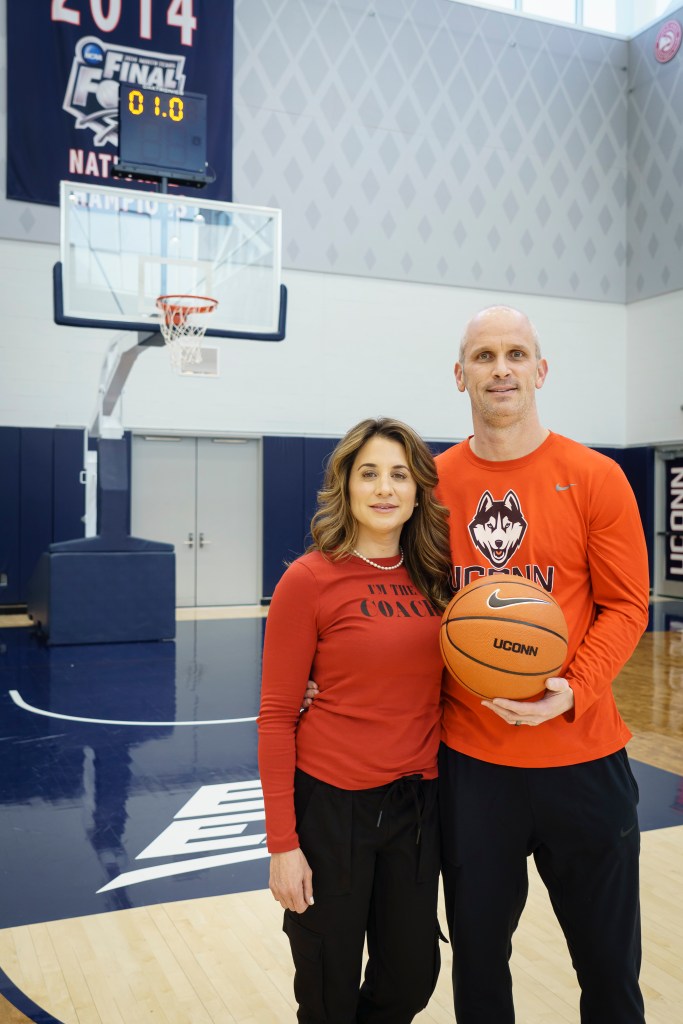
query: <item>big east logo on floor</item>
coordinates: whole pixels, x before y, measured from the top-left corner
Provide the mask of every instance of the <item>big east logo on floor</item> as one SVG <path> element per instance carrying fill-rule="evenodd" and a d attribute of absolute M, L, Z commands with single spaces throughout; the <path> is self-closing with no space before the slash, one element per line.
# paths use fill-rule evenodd
<path fill-rule="evenodd" d="M 266 858 L 269 856 L 265 843 L 265 832 L 260 828 L 254 833 L 249 832 L 254 823 L 265 823 L 264 804 L 260 780 L 202 786 L 177 813 L 172 823 L 137 856 L 135 860 L 162 859 L 162 863 L 122 873 L 100 889 L 99 893 L 175 875 Z"/>

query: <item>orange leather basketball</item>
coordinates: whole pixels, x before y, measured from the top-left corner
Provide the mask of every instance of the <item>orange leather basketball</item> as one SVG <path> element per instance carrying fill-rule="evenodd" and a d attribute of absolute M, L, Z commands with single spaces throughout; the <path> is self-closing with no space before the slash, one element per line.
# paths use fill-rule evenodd
<path fill-rule="evenodd" d="M 543 692 L 546 678 L 559 675 L 566 657 L 568 634 L 565 618 L 557 601 L 542 587 L 525 579 L 498 574 L 477 579 L 459 591 L 444 611 L 440 633 L 441 650 L 444 662 L 452 677 L 470 691 L 484 698 L 503 697 L 523 700 Z"/>

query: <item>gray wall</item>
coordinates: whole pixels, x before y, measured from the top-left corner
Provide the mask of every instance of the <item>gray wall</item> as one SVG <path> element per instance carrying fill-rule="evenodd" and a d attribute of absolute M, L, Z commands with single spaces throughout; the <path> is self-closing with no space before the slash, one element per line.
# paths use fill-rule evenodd
<path fill-rule="evenodd" d="M 628 241 L 627 302 L 683 288 L 683 48 L 668 64 L 658 64 L 654 58 L 654 44 L 661 21 L 632 40 L 629 49 L 628 157 Z M 673 13 L 683 21 L 683 9 Z"/>
<path fill-rule="evenodd" d="M 281 206 L 284 213 L 284 265 L 288 268 L 544 296 L 623 302 L 683 289 L 683 195 L 683 52 L 665 66 L 654 61 L 655 25 L 630 42 L 441 0 L 235 0 L 235 201 Z M 0 199 L 0 237 L 50 243 L 58 240 L 57 209 Z M 0 0 L 0 176 L 5 179 L 6 93 L 6 0 Z"/>
<path fill-rule="evenodd" d="M 295 268 L 545 295 L 625 301 L 628 42 L 441 0 L 236 0 L 235 200 L 272 204 L 284 208 L 286 265 Z"/>

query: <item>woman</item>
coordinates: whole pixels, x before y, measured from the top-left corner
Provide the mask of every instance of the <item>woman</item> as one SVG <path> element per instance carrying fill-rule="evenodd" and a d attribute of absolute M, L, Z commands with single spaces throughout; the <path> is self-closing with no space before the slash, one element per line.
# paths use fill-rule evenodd
<path fill-rule="evenodd" d="M 348 432 L 331 455 L 311 528 L 313 543 L 305 555 L 290 565 L 275 590 L 266 625 L 259 735 L 259 764 L 265 800 L 268 847 L 271 853 L 270 890 L 285 910 L 284 929 L 290 940 L 295 966 L 294 986 L 300 1024 L 407 1024 L 428 1003 L 438 975 L 439 961 L 436 908 L 439 867 L 436 785 L 442 666 L 437 639 L 441 615 L 450 597 L 447 511 L 432 498 L 437 478 L 431 453 L 411 428 L 392 418 L 363 421 Z M 313 707 L 300 715 L 302 695 L 311 676 L 320 688 Z M 361 962 L 366 937 L 369 959 L 361 986 Z"/>

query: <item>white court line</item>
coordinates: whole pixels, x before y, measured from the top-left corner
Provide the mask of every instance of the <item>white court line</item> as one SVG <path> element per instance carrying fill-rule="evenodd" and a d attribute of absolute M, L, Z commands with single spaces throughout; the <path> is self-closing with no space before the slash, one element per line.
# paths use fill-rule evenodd
<path fill-rule="evenodd" d="M 260 606 L 248 605 L 244 606 L 222 606 L 188 607 L 176 608 L 176 621 L 198 621 L 221 620 L 257 618 L 266 618 L 268 613 L 268 606 Z"/>
<path fill-rule="evenodd" d="M 37 708 L 25 702 L 17 690 L 9 690 L 9 694 L 15 704 L 19 707 L 34 714 L 50 718 L 81 723 L 123 726 L 155 727 L 200 726 L 219 724 L 237 724 L 255 722 L 257 716 L 241 718 L 197 721 L 138 721 L 102 719 L 68 715 Z"/>
<path fill-rule="evenodd" d="M 142 868 L 123 873 L 112 880 L 98 890 L 97 894 L 147 881 L 153 881 L 163 877 L 170 877 L 178 874 L 265 858 L 270 856 L 269 851 L 265 848 L 254 850 L 246 850 L 223 854 L 211 855 L 154 867 Z"/>

